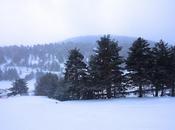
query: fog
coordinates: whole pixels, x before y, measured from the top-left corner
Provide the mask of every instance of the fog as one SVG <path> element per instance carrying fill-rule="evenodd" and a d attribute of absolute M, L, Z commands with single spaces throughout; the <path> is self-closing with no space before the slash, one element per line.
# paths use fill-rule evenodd
<path fill-rule="evenodd" d="M 0 46 L 5 45 L 34 44 L 38 43 L 42 44 L 50 42 L 54 42 L 61 41 L 67 38 L 85 35 L 89 35 L 108 34 L 128 36 L 136 37 L 141 36 L 147 39 L 158 41 L 159 39 L 163 39 L 170 43 L 175 43 L 175 14 L 174 16 L 175 8 L 175 0 L 0 0 Z"/>

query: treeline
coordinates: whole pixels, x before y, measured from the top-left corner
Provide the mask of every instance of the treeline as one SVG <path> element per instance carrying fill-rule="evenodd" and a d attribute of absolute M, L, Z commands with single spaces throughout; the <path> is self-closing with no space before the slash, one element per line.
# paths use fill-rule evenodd
<path fill-rule="evenodd" d="M 65 59 L 66 59 L 69 48 L 73 48 L 76 46 L 77 46 L 82 49 L 83 54 L 87 57 L 90 55 L 91 51 L 88 51 L 95 46 L 94 45 L 94 44 L 87 46 L 88 45 L 83 45 L 79 43 L 51 43 L 49 44 L 42 45 L 24 46 L 12 46 L 0 47 L 0 65 L 4 65 L 4 67 L 15 66 L 19 66 L 31 68 L 40 68 L 41 70 L 52 71 L 62 71 L 63 67 L 62 69 L 60 65 L 62 63 L 64 63 Z"/>
<path fill-rule="evenodd" d="M 0 67 L 0 81 L 4 80 L 13 81 L 21 78 L 20 76 L 22 73 L 23 72 L 18 70 L 17 72 L 17 70 L 14 66 L 14 68 L 2 69 Z M 34 78 L 37 79 L 43 76 L 46 72 L 42 71 L 41 71 L 37 69 L 34 73 L 34 71 L 32 71 L 29 73 L 25 75 L 24 79 L 27 81 L 34 79 Z"/>
<path fill-rule="evenodd" d="M 9 80 L 10 81 L 15 80 L 19 78 L 19 75 L 16 69 L 12 68 L 8 68 L 10 69 L 7 69 L 3 71 L 0 69 L 0 81 L 3 80 Z"/>
<path fill-rule="evenodd" d="M 100 38 L 98 37 L 100 36 L 86 36 L 82 37 L 77 37 L 71 40 L 67 40 L 62 42 L 63 43 L 50 43 L 42 45 L 24 46 L 19 46 L 13 45 L 15 46 L 10 46 L 0 47 L 0 66 L 4 66 L 2 67 L 7 69 L 14 66 L 23 67 L 34 69 L 40 68 L 40 70 L 45 71 L 51 71 L 62 72 L 64 69 L 63 65 L 67 58 L 68 50 L 69 52 L 70 48 L 74 48 L 76 47 L 80 49 L 80 51 L 83 55 L 86 63 L 89 56 L 93 54 L 93 48 L 97 47 L 96 40 Z M 116 39 L 119 41 L 119 45 L 124 47 L 123 48 L 120 52 L 121 55 L 126 57 L 127 55 L 127 51 L 131 44 L 136 38 L 125 37 L 119 36 L 112 36 L 112 38 Z"/>
<path fill-rule="evenodd" d="M 54 44 L 49 46 L 50 45 L 36 45 L 31 47 L 27 46 L 16 46 L 0 47 L 0 65 L 3 65 L 4 63 L 4 67 L 7 68 L 10 66 L 19 66 L 31 68 L 39 68 L 43 70 L 56 71 L 60 71 L 60 62 L 63 62 L 63 58 L 61 54 L 60 56 L 57 51 L 57 54 L 54 49 L 53 50 Z"/>
<path fill-rule="evenodd" d="M 67 61 L 65 65 L 65 71 L 63 79 L 59 79 L 57 75 L 49 73 L 37 80 L 35 94 L 38 95 L 47 96 L 51 98 L 55 98 L 59 100 L 69 100 L 92 99 L 102 99 L 111 98 L 124 97 L 128 94 L 132 93 L 138 95 L 138 97 L 142 97 L 147 95 L 160 96 L 169 95 L 174 96 L 175 92 L 175 46 L 170 47 L 168 44 L 161 40 L 155 44 L 155 46 L 151 47 L 148 41 L 144 40 L 143 38 L 139 38 L 133 42 L 132 46 L 129 49 L 128 56 L 125 60 L 119 53 L 122 48 L 118 46 L 118 42 L 111 39 L 109 35 L 106 35 L 97 41 L 98 47 L 94 50 L 94 54 L 90 58 L 87 65 L 84 61 L 84 57 L 77 48 L 70 50 L 69 55 Z"/>

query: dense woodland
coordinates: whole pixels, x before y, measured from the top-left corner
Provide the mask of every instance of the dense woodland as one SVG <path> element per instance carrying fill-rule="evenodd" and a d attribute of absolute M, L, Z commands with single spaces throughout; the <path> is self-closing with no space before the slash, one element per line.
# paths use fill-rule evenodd
<path fill-rule="evenodd" d="M 167 95 L 174 96 L 175 94 L 175 46 L 170 46 L 162 40 L 161 40 L 154 45 L 156 46 L 150 47 L 149 42 L 140 37 L 134 41 L 132 45 L 129 49 L 128 56 L 127 58 L 121 57 L 119 53 L 122 49 L 115 40 L 111 40 L 110 35 L 106 35 L 97 41 L 98 46 L 94 51 L 94 55 L 91 55 L 89 62 L 85 64 L 83 54 L 81 54 L 80 50 L 76 48 L 69 51 L 68 59 L 65 65 L 65 70 L 64 77 L 60 79 L 57 75 L 49 73 L 38 79 L 36 86 L 35 94 L 38 95 L 46 96 L 60 100 L 101 99 L 106 99 L 122 97 L 133 94 L 138 95 L 138 97 L 150 96 L 151 95 L 156 97 L 159 96 L 163 96 Z"/>
<path fill-rule="evenodd" d="M 14 46 L 4 47 L 0 47 L 0 65 L 4 65 L 4 68 L 6 69 L 0 69 L 3 73 L 4 72 L 11 67 L 17 66 L 18 67 L 24 67 L 33 69 L 37 69 L 40 71 L 58 71 L 56 72 L 62 71 L 63 68 L 60 67 L 60 64 L 65 62 L 69 48 L 73 48 L 75 47 L 74 43 L 72 46 L 71 43 L 69 43 L 63 44 L 65 43 L 59 44 L 55 44 L 57 43 L 53 44 L 42 45 L 26 46 Z M 86 52 L 88 53 L 84 53 L 88 58 L 89 52 L 89 51 Z M 79 47 L 82 48 L 84 47 Z"/>
<path fill-rule="evenodd" d="M 43 70 L 54 71 L 59 71 L 60 69 L 60 63 L 64 63 L 67 57 L 68 51 L 71 48 L 77 47 L 81 49 L 83 54 L 87 57 L 92 53 L 92 49 L 95 45 L 93 43 L 88 45 L 89 46 L 80 43 L 66 42 L 67 43 L 61 42 L 63 43 L 52 43 L 43 45 L 25 46 L 12 46 L 0 47 L 0 65 L 1 65 L 5 64 L 7 67 L 10 66 L 23 66 L 27 67 L 36 68 L 38 67 Z"/>

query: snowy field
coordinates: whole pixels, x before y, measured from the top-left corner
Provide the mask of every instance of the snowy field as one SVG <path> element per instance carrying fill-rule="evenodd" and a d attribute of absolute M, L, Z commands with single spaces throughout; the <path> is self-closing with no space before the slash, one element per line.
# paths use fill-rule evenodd
<path fill-rule="evenodd" d="M 0 99 L 0 130 L 175 130 L 175 98 L 166 97 L 162 98 L 145 98 L 141 99 L 135 98 L 104 100 L 77 101 L 61 102 L 44 97 L 30 96 L 18 96 L 16 97 L 6 98 Z"/>

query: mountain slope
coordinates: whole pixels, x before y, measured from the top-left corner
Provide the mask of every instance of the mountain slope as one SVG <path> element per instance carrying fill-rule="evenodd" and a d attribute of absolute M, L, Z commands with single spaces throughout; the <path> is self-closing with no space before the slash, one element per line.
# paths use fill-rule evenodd
<path fill-rule="evenodd" d="M 71 38 L 61 42 L 62 43 L 52 43 L 43 45 L 25 46 L 16 46 L 0 47 L 0 69 L 3 71 L 10 69 L 8 68 L 13 68 L 15 67 L 19 69 L 19 67 L 24 67 L 29 68 L 35 72 L 44 71 L 52 71 L 60 73 L 62 73 L 64 69 L 64 63 L 66 60 L 68 55 L 68 51 L 71 49 L 76 48 L 74 47 L 79 48 L 85 57 L 85 61 L 88 61 L 89 56 L 93 54 L 93 50 L 97 45 L 96 41 L 100 39 L 100 35 L 94 35 L 90 36 L 83 36 Z M 127 56 L 128 49 L 136 38 L 131 37 L 119 36 L 113 36 L 112 34 L 111 38 L 117 41 L 122 48 L 121 53 L 122 56 L 125 57 Z M 23 73 L 23 70 L 18 70 L 19 72 L 22 71 Z"/>

